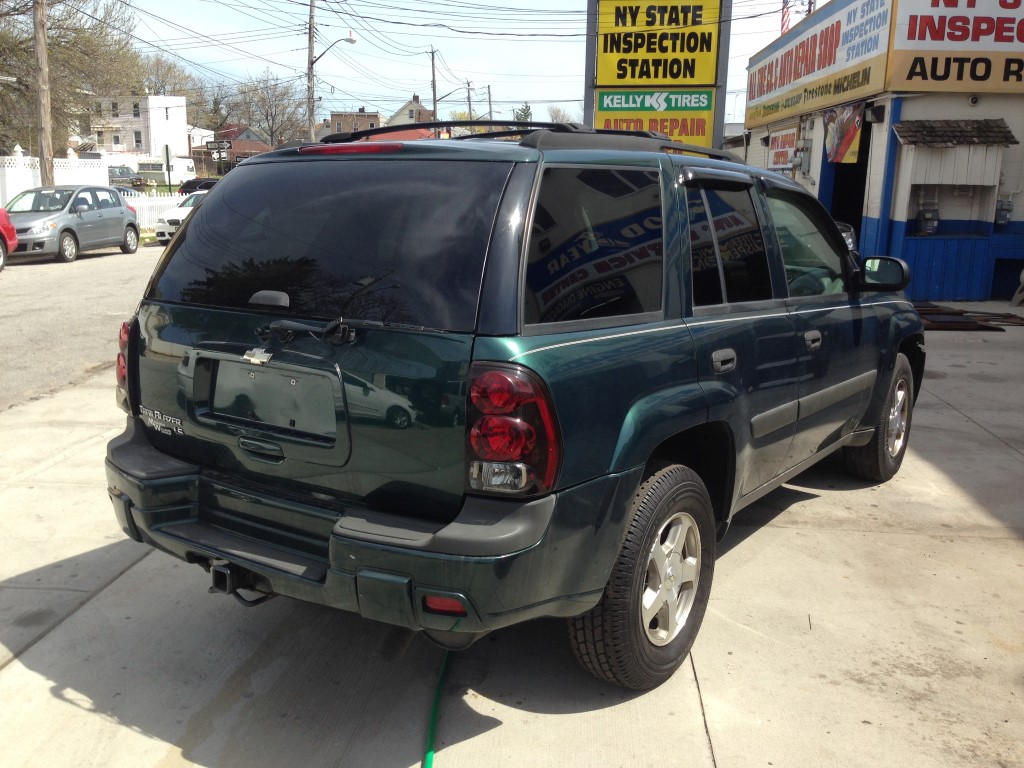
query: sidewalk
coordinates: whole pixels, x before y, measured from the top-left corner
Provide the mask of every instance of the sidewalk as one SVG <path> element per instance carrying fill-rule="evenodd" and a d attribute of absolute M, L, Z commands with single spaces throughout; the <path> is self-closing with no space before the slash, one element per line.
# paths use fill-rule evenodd
<path fill-rule="evenodd" d="M 353 616 L 280 598 L 252 611 L 221 595 L 208 595 L 206 573 L 124 538 L 105 493 L 103 458 L 106 441 L 121 430 L 124 415 L 114 406 L 110 371 L 102 371 L 81 385 L 0 413 L 0 538 L 0 700 L 8 704 L 0 721 L 0 766 L 281 766 L 420 766 L 439 685 L 435 767 L 496 766 L 779 766 L 1024 767 L 1024 327 L 998 332 L 937 332 L 927 335 L 927 375 L 915 412 L 909 452 L 899 476 L 879 487 L 853 481 L 834 460 L 813 469 L 740 514 L 719 552 L 710 608 L 692 654 L 674 678 L 655 691 L 637 695 L 601 684 L 582 671 L 573 659 L 561 621 L 538 621 L 493 634 L 449 661 L 445 677 L 439 678 L 444 653 L 419 638 L 395 661 L 378 655 L 388 630 Z M 983 311 L 1011 311 L 986 302 Z"/>

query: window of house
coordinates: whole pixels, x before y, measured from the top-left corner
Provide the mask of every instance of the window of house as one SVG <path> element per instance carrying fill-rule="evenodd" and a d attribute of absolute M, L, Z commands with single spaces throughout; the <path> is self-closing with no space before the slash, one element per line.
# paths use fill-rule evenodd
<path fill-rule="evenodd" d="M 657 312 L 662 309 L 663 225 L 661 187 L 657 170 L 551 167 L 545 169 L 533 218 L 528 254 L 524 315 L 526 323 L 548 323 L 606 318 Z"/>
<path fill-rule="evenodd" d="M 413 109 L 409 109 L 408 112 L 408 116 L 411 120 L 415 118 L 415 110 Z"/>
<path fill-rule="evenodd" d="M 766 191 L 768 206 L 781 247 L 790 297 L 813 296 L 846 292 L 846 285 L 843 267 L 845 245 L 834 231 L 834 226 L 825 212 L 814 200 L 795 192 L 771 188 Z"/>
<path fill-rule="evenodd" d="M 118 102 L 111 102 L 111 117 L 119 117 L 119 107 Z"/>
<path fill-rule="evenodd" d="M 105 137 L 103 131 L 96 131 L 96 144 L 103 146 Z"/>
<path fill-rule="evenodd" d="M 94 114 L 98 115 L 102 115 L 102 102 L 96 101 L 93 106 L 93 110 Z"/>
<path fill-rule="evenodd" d="M 135 148 L 139 149 L 143 147 L 142 132 L 140 131 L 134 131 L 134 144 Z"/>
<path fill-rule="evenodd" d="M 375 122 L 372 122 L 372 120 L 369 124 L 369 128 L 375 128 L 376 126 Z"/>
<path fill-rule="evenodd" d="M 336 121 L 335 130 L 335 132 L 341 132 L 342 130 L 342 125 L 341 121 Z"/>
<path fill-rule="evenodd" d="M 121 140 L 121 136 L 118 134 L 114 134 L 113 137 L 113 145 L 119 145 L 122 143 Z"/>
<path fill-rule="evenodd" d="M 137 118 L 141 117 L 141 108 L 139 102 L 133 102 L 132 111 L 133 117 Z"/>

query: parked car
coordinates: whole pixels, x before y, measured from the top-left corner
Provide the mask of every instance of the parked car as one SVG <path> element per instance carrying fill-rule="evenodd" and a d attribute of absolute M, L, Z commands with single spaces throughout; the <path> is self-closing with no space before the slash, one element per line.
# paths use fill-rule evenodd
<path fill-rule="evenodd" d="M 189 194 L 196 191 L 208 191 L 214 187 L 219 180 L 215 178 L 202 178 L 198 177 L 182 183 L 178 190 L 178 194 Z"/>
<path fill-rule="evenodd" d="M 108 167 L 108 181 L 111 186 L 120 185 L 124 185 L 132 187 L 141 187 L 145 186 L 145 180 L 139 173 L 130 167 L 121 165 Z"/>
<path fill-rule="evenodd" d="M 6 263 L 7 254 L 14 252 L 17 249 L 18 241 L 15 228 L 8 215 L 6 209 L 0 207 L 0 271 L 2 271 Z"/>
<path fill-rule="evenodd" d="M 564 617 L 575 654 L 591 674 L 617 685 L 644 690 L 666 681 L 691 649 L 710 597 L 716 546 L 738 512 L 821 459 L 841 450 L 849 472 L 872 483 L 886 481 L 902 466 L 925 364 L 923 322 L 902 292 L 909 279 L 906 263 L 889 257 L 859 258 L 816 198 L 785 176 L 742 164 L 735 156 L 646 133 L 604 132 L 568 125 L 520 126 L 517 140 L 358 142 L 367 132 L 273 151 L 243 162 L 216 186 L 171 242 L 118 342 L 117 399 L 127 414 L 126 431 L 107 445 L 106 477 L 117 520 L 127 535 L 210 571 L 213 590 L 251 602 L 277 594 L 328 605 L 422 634 L 444 647 L 461 650 L 491 631 L 538 617 Z M 370 380 L 401 393 L 445 392 L 462 399 L 461 430 L 432 417 L 399 434 L 356 414 Z"/>
<path fill-rule="evenodd" d="M 191 213 L 193 209 L 201 203 L 207 192 L 204 190 L 195 192 L 184 198 L 174 208 L 166 209 L 159 214 L 155 230 L 155 235 L 158 242 L 163 245 L 167 244 L 184 219 Z"/>
<path fill-rule="evenodd" d="M 59 261 L 70 262 L 75 260 L 80 252 L 119 245 L 122 253 L 133 253 L 138 249 L 139 227 L 135 209 L 125 203 L 115 189 L 108 187 L 66 185 L 50 187 L 39 187 L 19 193 L 8 204 L 7 209 L 20 241 L 16 253 L 31 255 L 54 255 Z"/>
<path fill-rule="evenodd" d="M 384 421 L 395 429 L 406 429 L 416 420 L 417 412 L 408 398 L 383 388 L 376 386 L 353 374 L 346 372 L 342 375 L 345 391 L 344 404 L 352 418 L 361 418 Z"/>

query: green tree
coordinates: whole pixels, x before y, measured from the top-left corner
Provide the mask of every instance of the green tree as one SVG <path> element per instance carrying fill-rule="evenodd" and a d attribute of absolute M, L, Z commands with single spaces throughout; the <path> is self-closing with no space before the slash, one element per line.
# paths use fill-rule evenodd
<path fill-rule="evenodd" d="M 533 116 L 532 109 L 528 102 L 524 102 L 522 106 L 513 109 L 513 119 L 518 122 L 529 122 L 533 120 Z"/>

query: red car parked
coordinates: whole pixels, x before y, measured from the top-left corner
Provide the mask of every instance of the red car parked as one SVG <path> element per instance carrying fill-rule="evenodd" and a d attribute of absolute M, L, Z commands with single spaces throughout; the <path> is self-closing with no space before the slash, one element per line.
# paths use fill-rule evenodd
<path fill-rule="evenodd" d="M 17 248 L 18 242 L 15 229 L 5 209 L 0 207 L 0 271 L 2 271 L 6 263 L 7 254 L 11 253 Z"/>

